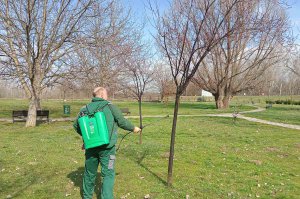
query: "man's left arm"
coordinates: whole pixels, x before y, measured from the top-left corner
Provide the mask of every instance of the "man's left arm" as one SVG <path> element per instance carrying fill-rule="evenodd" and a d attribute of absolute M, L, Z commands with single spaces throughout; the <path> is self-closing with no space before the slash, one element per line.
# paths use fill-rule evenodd
<path fill-rule="evenodd" d="M 73 121 L 73 126 L 76 132 L 81 136 L 82 136 L 82 135 L 78 121 L 80 114 L 83 110 L 82 109 L 84 108 L 81 108 L 80 111 L 77 116 L 74 122 Z"/>
<path fill-rule="evenodd" d="M 82 135 L 78 121 L 78 117 L 77 117 L 74 122 L 73 125 L 74 128 L 77 133 L 81 136 Z"/>

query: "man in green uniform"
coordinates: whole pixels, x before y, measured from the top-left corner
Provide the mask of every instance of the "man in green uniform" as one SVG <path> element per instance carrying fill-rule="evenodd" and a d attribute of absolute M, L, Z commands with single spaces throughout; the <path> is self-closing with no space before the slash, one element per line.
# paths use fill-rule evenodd
<path fill-rule="evenodd" d="M 124 118 L 120 110 L 114 105 L 107 101 L 107 97 L 108 98 L 106 89 L 102 87 L 98 87 L 94 89 L 93 95 L 92 102 L 87 105 L 89 110 L 89 112 L 93 112 L 100 107 L 104 107 L 102 111 L 105 114 L 108 130 L 110 134 L 110 144 L 88 149 L 85 150 L 85 169 L 83 179 L 83 199 L 91 199 L 94 191 L 95 180 L 97 173 L 98 166 L 100 163 L 101 167 L 102 184 L 101 191 L 101 199 L 113 199 L 113 190 L 115 174 L 115 154 L 116 152 L 115 145 L 117 141 L 117 128 L 119 127 L 125 130 L 132 131 L 138 133 L 141 129 L 132 125 L 129 121 Z M 77 132 L 81 135 L 81 131 L 78 122 L 78 117 L 74 123 L 74 127 Z M 87 113 L 86 107 L 83 107 L 80 111 L 80 113 Z"/>

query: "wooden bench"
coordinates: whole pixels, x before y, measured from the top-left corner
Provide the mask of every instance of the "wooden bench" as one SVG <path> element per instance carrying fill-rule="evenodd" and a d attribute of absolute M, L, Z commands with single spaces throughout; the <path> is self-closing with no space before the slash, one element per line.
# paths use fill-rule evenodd
<path fill-rule="evenodd" d="M 266 109 L 272 108 L 272 104 L 271 103 L 266 105 Z"/>
<path fill-rule="evenodd" d="M 12 117 L 13 123 L 18 121 L 22 122 L 26 121 L 26 120 L 28 116 L 28 111 L 26 110 L 13 110 L 12 115 Z M 49 110 L 37 110 L 37 121 L 45 121 L 49 122 Z"/>
<path fill-rule="evenodd" d="M 121 112 L 124 113 L 126 113 L 126 115 L 130 114 L 131 112 L 130 113 L 129 108 L 121 108 Z"/>

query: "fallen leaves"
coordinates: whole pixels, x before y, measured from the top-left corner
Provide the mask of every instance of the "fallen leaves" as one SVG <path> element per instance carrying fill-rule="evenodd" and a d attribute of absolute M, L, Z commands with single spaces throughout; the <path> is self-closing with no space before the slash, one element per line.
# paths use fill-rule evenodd
<path fill-rule="evenodd" d="M 39 163 L 37 162 L 30 162 L 27 164 L 32 165 L 37 165 Z"/>
<path fill-rule="evenodd" d="M 263 162 L 260 160 L 249 160 L 249 162 L 254 163 L 257 165 L 262 165 Z"/>
<path fill-rule="evenodd" d="M 122 196 L 121 195 L 121 199 L 125 199 L 130 196 L 130 193 L 128 193 Z"/>

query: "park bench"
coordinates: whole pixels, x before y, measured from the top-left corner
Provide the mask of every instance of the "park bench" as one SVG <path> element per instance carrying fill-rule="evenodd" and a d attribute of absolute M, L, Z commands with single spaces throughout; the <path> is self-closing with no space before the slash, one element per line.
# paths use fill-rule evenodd
<path fill-rule="evenodd" d="M 272 104 L 271 103 L 266 105 L 266 109 L 272 108 Z"/>
<path fill-rule="evenodd" d="M 12 115 L 13 123 L 18 121 L 23 122 L 21 121 L 26 121 L 26 119 L 28 115 L 28 111 L 26 110 L 13 110 Z M 37 121 L 45 121 L 49 122 L 49 110 L 37 110 Z"/>
<path fill-rule="evenodd" d="M 130 114 L 131 112 L 130 113 L 129 108 L 121 108 L 121 112 L 124 113 L 126 113 L 126 115 Z"/>

